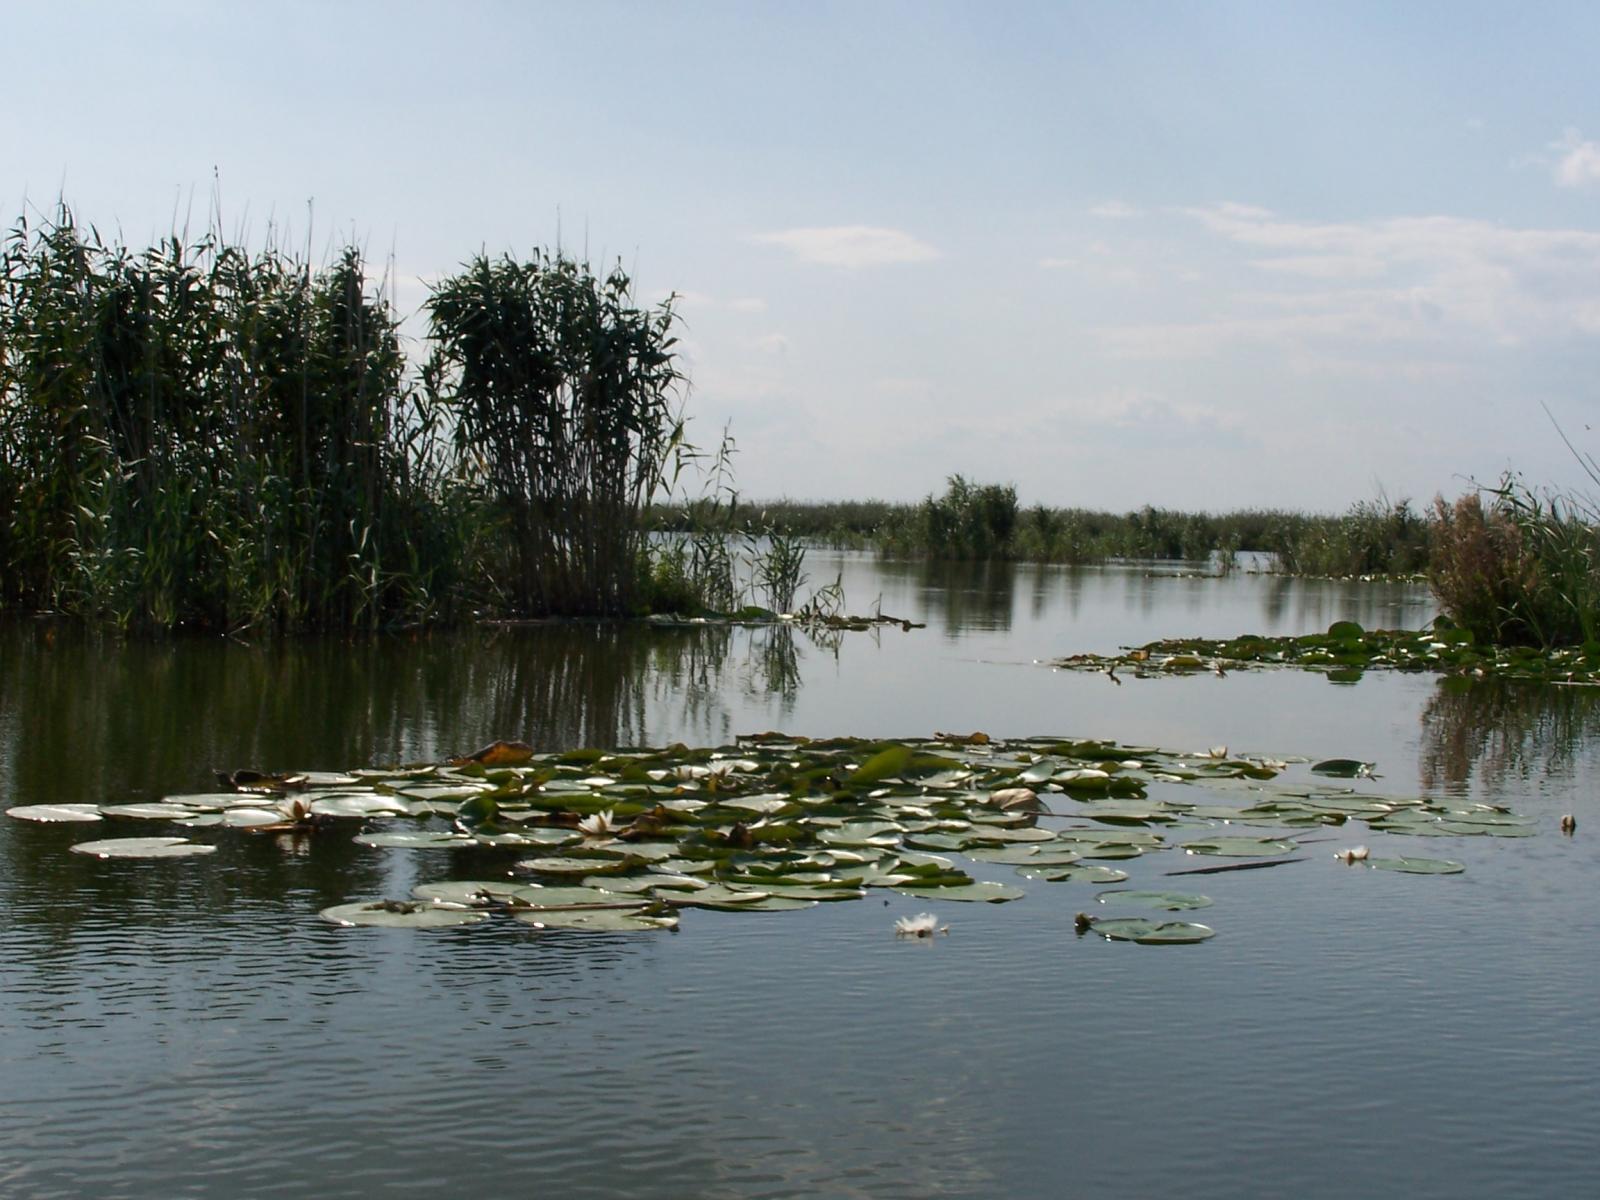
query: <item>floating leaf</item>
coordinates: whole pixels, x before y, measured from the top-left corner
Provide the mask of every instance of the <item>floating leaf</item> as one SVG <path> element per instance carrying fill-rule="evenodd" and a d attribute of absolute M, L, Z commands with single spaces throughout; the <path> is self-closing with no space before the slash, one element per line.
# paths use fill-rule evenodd
<path fill-rule="evenodd" d="M 1112 868 L 1085 865 L 1061 867 L 1019 867 L 1018 873 L 1028 879 L 1041 879 L 1051 882 L 1075 882 L 1095 884 L 1106 884 L 1126 881 L 1129 877 L 1127 872 Z"/>
<path fill-rule="evenodd" d="M 628 863 L 624 859 L 608 857 L 544 857 L 520 860 L 515 864 L 516 869 L 541 874 L 566 875 L 579 875 L 620 873 L 629 869 Z"/>
<path fill-rule="evenodd" d="M 539 911 L 519 912 L 514 915 L 516 920 L 541 928 L 597 932 L 631 932 L 673 930 L 679 926 L 679 917 L 668 915 L 651 915 L 642 910 L 629 910 L 555 911 L 551 912 Z"/>
<path fill-rule="evenodd" d="M 1215 931 L 1208 926 L 1186 922 L 1165 922 L 1132 917 L 1096 919 L 1091 923 L 1090 930 L 1108 939 L 1134 942 L 1142 944 L 1190 944 L 1206 940 L 1214 936 Z"/>
<path fill-rule="evenodd" d="M 148 838 L 121 838 L 87 842 L 70 846 L 72 852 L 105 859 L 116 858 L 176 858 L 208 855 L 215 852 L 216 846 L 191 842 L 183 837 L 152 837 Z"/>
<path fill-rule="evenodd" d="M 1231 857 L 1268 857 L 1291 853 L 1298 844 L 1288 839 L 1255 838 L 1231 836 L 1223 836 L 1183 844 L 1182 848 L 1190 853 Z"/>
<path fill-rule="evenodd" d="M 975 847 L 968 852 L 968 857 L 981 861 L 1011 865 L 1046 866 L 1066 866 L 1078 862 L 1081 856 L 1077 847 L 1069 848 L 1059 843 L 1053 843 L 1048 845 L 1018 845 L 999 847 Z"/>
<path fill-rule="evenodd" d="M 222 823 L 228 827 L 242 828 L 278 824 L 287 820 L 284 814 L 278 810 L 255 807 L 240 807 L 227 810 L 222 815 Z"/>
<path fill-rule="evenodd" d="M 100 811 L 104 816 L 150 820 L 190 818 L 196 815 L 197 810 L 181 805 L 165 803 L 149 803 L 108 806 L 101 807 Z"/>
<path fill-rule="evenodd" d="M 414 902 L 385 900 L 338 905 L 321 910 L 320 916 L 342 926 L 367 926 L 401 928 L 436 928 L 473 924 L 487 919 L 487 914 L 476 910 L 443 906 L 423 901 Z"/>
<path fill-rule="evenodd" d="M 1368 866 L 1377 869 L 1420 874 L 1457 874 L 1465 871 L 1464 865 L 1455 861 L 1416 857 L 1400 857 L 1398 858 L 1370 858 L 1366 860 Z"/>
<path fill-rule="evenodd" d="M 1123 904 L 1169 911 L 1177 911 L 1209 907 L 1214 901 L 1203 895 L 1161 891 L 1122 890 L 1102 892 L 1096 898 L 1098 902 Z"/>
<path fill-rule="evenodd" d="M 912 748 L 905 745 L 893 745 L 882 750 L 870 757 L 850 774 L 848 781 L 853 787 L 876 782 L 899 775 L 910 763 L 913 756 Z"/>
<path fill-rule="evenodd" d="M 90 804 L 21 805 L 7 810 L 7 815 L 17 819 L 44 823 L 67 822 L 96 822 L 102 819 L 98 806 Z"/>
<path fill-rule="evenodd" d="M 310 811 L 315 814 L 325 816 L 359 818 L 381 815 L 403 815 L 407 813 L 407 806 L 393 796 L 348 793 L 319 797 L 311 802 Z"/>
<path fill-rule="evenodd" d="M 457 848 L 467 845 L 476 845 L 476 840 L 472 836 L 456 832 L 436 831 L 412 831 L 378 832 L 358 835 L 353 839 L 355 843 L 372 847 L 415 848 Z"/>
<path fill-rule="evenodd" d="M 1375 764 L 1357 760 L 1340 758 L 1320 761 L 1312 765 L 1309 769 L 1314 773 L 1336 777 L 1351 778 L 1366 777 L 1371 774 Z"/>
<path fill-rule="evenodd" d="M 992 882 L 973 882 L 943 887 L 933 887 L 915 884 L 899 885 L 894 890 L 902 894 L 927 899 L 998 903 L 1020 899 L 1026 894 L 1023 889 L 1008 885 Z"/>

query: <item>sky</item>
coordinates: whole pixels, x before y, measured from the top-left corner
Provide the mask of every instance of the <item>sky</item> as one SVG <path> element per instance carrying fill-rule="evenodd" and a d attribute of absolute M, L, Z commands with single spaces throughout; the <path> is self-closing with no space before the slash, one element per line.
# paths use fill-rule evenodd
<path fill-rule="evenodd" d="M 621 260 L 646 304 L 674 295 L 692 436 L 705 445 L 732 431 L 739 488 L 748 499 L 920 499 L 953 475 L 1015 485 L 1022 503 L 1107 509 L 1272 507 L 1335 511 L 1382 496 L 1425 504 L 1518 471 L 1532 484 L 1595 489 L 1562 439 L 1600 455 L 1600 6 L 1589 3 L 1182 3 L 608 2 L 23 3 L 0 0 L 11 52 L 0 110 L 0 212 L 9 224 L 66 200 L 81 221 L 140 247 L 179 224 L 305 247 L 320 261 L 351 238 L 392 269 L 392 296 L 421 344 L 427 287 L 472 256 L 558 246 L 601 265 Z"/>

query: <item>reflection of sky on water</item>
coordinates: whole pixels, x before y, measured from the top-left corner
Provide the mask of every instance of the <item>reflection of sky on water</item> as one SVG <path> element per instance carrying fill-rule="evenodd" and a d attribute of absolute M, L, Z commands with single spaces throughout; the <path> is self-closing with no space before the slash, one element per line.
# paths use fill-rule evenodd
<path fill-rule="evenodd" d="M 1074 937 L 1072 914 L 1095 905 L 1096 888 L 1034 884 L 1016 905 L 958 905 L 890 897 L 761 916 L 691 913 L 676 936 L 570 936 L 503 922 L 432 934 L 331 928 L 313 915 L 327 903 L 406 891 L 414 880 L 504 872 L 500 855 L 375 850 L 324 837 L 293 848 L 229 833 L 205 862 L 102 864 L 65 853 L 81 831 L 0 820 L 0 1193 L 25 1195 L 557 1193 L 566 1196 L 866 1196 L 1239 1195 L 1244 1162 L 1253 1192 L 1313 1196 L 1580 1195 L 1592 1174 L 1581 1131 L 1600 1121 L 1592 903 L 1596 701 L 1575 689 L 1441 688 L 1430 676 L 1371 673 L 1354 688 L 1286 671 L 1129 681 L 1052 670 L 1034 661 L 1176 634 L 1295 633 L 1351 618 L 1371 627 L 1421 623 L 1432 611 L 1417 588 L 1009 566 L 957 572 L 850 557 L 810 566 L 814 579 L 842 570 L 849 607 L 930 622 L 818 640 L 790 630 L 555 626 L 355 642 L 123 644 L 0 629 L 0 795 L 6 803 L 125 800 L 209 787 L 212 767 L 334 767 L 441 756 L 504 735 L 548 746 L 720 741 L 771 727 L 807 734 L 1060 733 L 1168 746 L 1371 759 L 1381 775 L 1359 789 L 1504 802 L 1536 819 L 1534 839 L 1404 839 L 1355 827 L 1305 834 L 1304 864 L 1201 878 L 1218 937 L 1201 947 L 1154 950 Z M 1360 839 L 1380 853 L 1454 857 L 1469 864 L 1462 877 L 1425 879 L 1337 866 L 1331 851 Z M 931 907 L 953 930 L 931 945 L 895 941 L 892 920 Z M 1170 853 L 1132 861 L 1133 886 L 1172 887 Z M 1552 833 L 1561 811 L 1579 813 L 1577 838 Z"/>

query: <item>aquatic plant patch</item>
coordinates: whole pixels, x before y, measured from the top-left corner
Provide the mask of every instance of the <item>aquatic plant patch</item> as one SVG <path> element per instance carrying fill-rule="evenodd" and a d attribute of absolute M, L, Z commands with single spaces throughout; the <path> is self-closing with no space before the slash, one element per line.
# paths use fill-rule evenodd
<path fill-rule="evenodd" d="M 1470 633 L 1441 617 L 1425 630 L 1366 630 L 1352 621 L 1335 622 L 1325 633 L 1291 637 L 1244 635 L 1230 639 L 1173 638 L 1156 641 L 1112 655 L 1078 654 L 1054 661 L 1052 665 L 1064 669 L 1106 673 L 1116 680 L 1285 667 L 1318 671 L 1334 683 L 1356 683 L 1366 670 L 1428 671 L 1467 679 L 1491 677 L 1568 684 L 1600 685 L 1600 645 L 1547 648 L 1479 644 Z"/>
<path fill-rule="evenodd" d="M 1371 781 L 1371 764 L 1352 759 L 1286 760 L 1214 747 L 1191 753 L 1056 736 L 1001 740 L 980 733 L 940 735 L 924 740 L 810 739 L 766 732 L 724 746 L 540 752 L 525 744 L 498 741 L 447 762 L 336 773 L 226 774 L 234 790 L 164 796 L 159 802 L 23 806 L 9 814 L 26 821 L 95 821 L 110 829 L 166 824 L 206 831 L 203 842 L 175 836 L 115 837 L 71 846 L 95 859 L 201 857 L 239 840 L 286 835 L 349 838 L 367 854 L 415 854 L 417 871 L 444 873 L 402 897 L 352 898 L 321 913 L 337 925 L 449 929 L 505 918 L 539 929 L 619 933 L 673 931 L 687 909 L 766 915 L 895 893 L 935 904 L 1012 903 L 1036 884 L 1121 885 L 1132 876 L 1205 874 L 1313 861 L 1295 852 L 1318 827 L 1364 824 L 1369 836 L 1510 837 L 1531 835 L 1529 822 L 1502 808 L 1356 790 Z M 1124 914 L 1125 909 L 1178 911 L 1211 905 L 1209 897 L 1163 889 L 1147 878 L 1144 886 L 1103 890 L 1095 898 L 1108 914 L 1080 919 L 1106 938 L 1148 944 L 1186 944 L 1212 937 L 1210 927 Z M 1409 874 L 1459 873 L 1460 862 L 1406 856 L 1364 858 L 1366 866 Z"/>

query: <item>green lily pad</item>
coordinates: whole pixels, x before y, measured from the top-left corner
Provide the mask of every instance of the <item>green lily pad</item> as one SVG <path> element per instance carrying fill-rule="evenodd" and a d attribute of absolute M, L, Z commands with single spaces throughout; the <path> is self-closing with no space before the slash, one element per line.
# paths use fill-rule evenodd
<path fill-rule="evenodd" d="M 515 913 L 516 920 L 541 928 L 597 932 L 629 932 L 673 930 L 678 927 L 679 918 L 671 915 L 652 915 L 640 910 L 595 910 L 591 911 L 532 911 Z"/>
<path fill-rule="evenodd" d="M 372 847 L 405 848 L 457 848 L 467 845 L 476 845 L 476 839 L 469 835 L 456 832 L 435 830 L 431 831 L 410 831 L 378 832 L 359 835 L 352 839 L 355 843 Z"/>
<path fill-rule="evenodd" d="M 676 890 L 700 890 L 709 886 L 706 881 L 685 875 L 669 875 L 654 873 L 618 877 L 606 876 L 585 877 L 582 886 L 598 888 L 619 894 L 634 894 L 652 892 L 657 889 Z"/>
<path fill-rule="evenodd" d="M 1289 839 L 1276 839 L 1223 836 L 1183 844 L 1181 848 L 1190 853 L 1231 857 L 1269 857 L 1291 853 L 1298 844 Z"/>
<path fill-rule="evenodd" d="M 688 906 L 723 909 L 732 908 L 742 909 L 770 897 L 771 893 L 762 890 L 733 888 L 726 885 L 713 883 L 704 888 L 672 897 L 674 903 Z"/>
<path fill-rule="evenodd" d="M 517 893 L 532 890 L 534 885 L 511 880 L 494 880 L 444 881 L 419 885 L 412 889 L 412 896 L 422 900 L 447 904 L 482 904 L 488 899 L 505 901 Z"/>
<path fill-rule="evenodd" d="M 437 928 L 472 924 L 485 920 L 488 914 L 476 910 L 443 906 L 421 901 L 378 901 L 346 904 L 323 909 L 320 914 L 325 919 L 342 926 L 366 926 L 400 928 Z"/>
<path fill-rule="evenodd" d="M 1209 898 L 1203 895 L 1161 891 L 1115 890 L 1100 893 L 1096 898 L 1099 903 L 1113 903 L 1171 911 L 1178 911 L 1208 907 L 1214 902 Z"/>
<path fill-rule="evenodd" d="M 1075 882 L 1095 884 L 1122 883 L 1129 878 L 1128 873 L 1118 869 L 1087 865 L 1060 867 L 1018 867 L 1018 874 L 1030 879 L 1040 879 L 1050 882 Z"/>
<path fill-rule="evenodd" d="M 943 887 L 936 887 L 913 885 L 897 885 L 894 890 L 904 895 L 928 899 L 998 903 L 1020 899 L 1027 893 L 1021 888 L 993 882 L 974 882 Z"/>
<path fill-rule="evenodd" d="M 154 858 L 177 858 L 207 855 L 215 852 L 216 846 L 193 842 L 181 837 L 152 837 L 148 838 L 118 838 L 80 843 L 69 847 L 72 852 L 104 859 L 117 858 L 149 859 Z"/>
<path fill-rule="evenodd" d="M 609 857 L 552 857 L 519 860 L 515 865 L 517 869 L 539 874 L 570 875 L 580 876 L 615 872 L 620 873 L 629 869 L 626 860 Z"/>
<path fill-rule="evenodd" d="M 1312 765 L 1309 769 L 1314 773 L 1329 776 L 1345 778 L 1353 778 L 1370 776 L 1375 764 L 1358 760 L 1340 758 L 1323 760 Z"/>
<path fill-rule="evenodd" d="M 1463 864 L 1449 860 L 1415 857 L 1400 857 L 1398 858 L 1370 858 L 1366 860 L 1368 866 L 1375 869 L 1421 874 L 1457 874 L 1466 871 Z"/>
<path fill-rule="evenodd" d="M 1099 919 L 1092 922 L 1091 931 L 1111 940 L 1131 941 L 1141 944 L 1190 944 L 1206 940 L 1214 936 L 1215 931 L 1208 926 L 1182 921 L 1158 921 L 1132 917 Z"/>
<path fill-rule="evenodd" d="M 997 847 L 975 847 L 967 852 L 967 856 L 975 860 L 1008 865 L 1027 866 L 1067 866 L 1078 862 L 1082 855 L 1076 850 L 1056 843 L 1051 845 L 1017 845 Z"/>
<path fill-rule="evenodd" d="M 310 811 L 317 815 L 336 817 L 361 818 L 380 815 L 404 815 L 408 812 L 407 805 L 392 796 L 374 794 L 352 794 L 321 796 L 311 802 Z"/>
<path fill-rule="evenodd" d="M 103 819 L 98 806 L 90 804 L 21 805 L 7 810 L 7 816 L 17 819 L 45 823 L 68 822 L 95 822 Z"/>
<path fill-rule="evenodd" d="M 256 807 L 236 807 L 227 810 L 222 814 L 222 824 L 236 828 L 245 828 L 282 823 L 289 819 L 279 810 Z"/>
<path fill-rule="evenodd" d="M 138 819 L 161 820 L 185 819 L 197 815 L 197 810 L 186 806 L 164 803 L 149 803 L 107 806 L 100 808 L 101 814 L 105 816 Z"/>
<path fill-rule="evenodd" d="M 514 907 L 528 907 L 538 909 L 579 905 L 608 904 L 624 904 L 636 900 L 635 896 L 627 895 L 604 888 L 585 885 L 558 886 L 527 886 L 517 889 L 504 899 Z"/>

